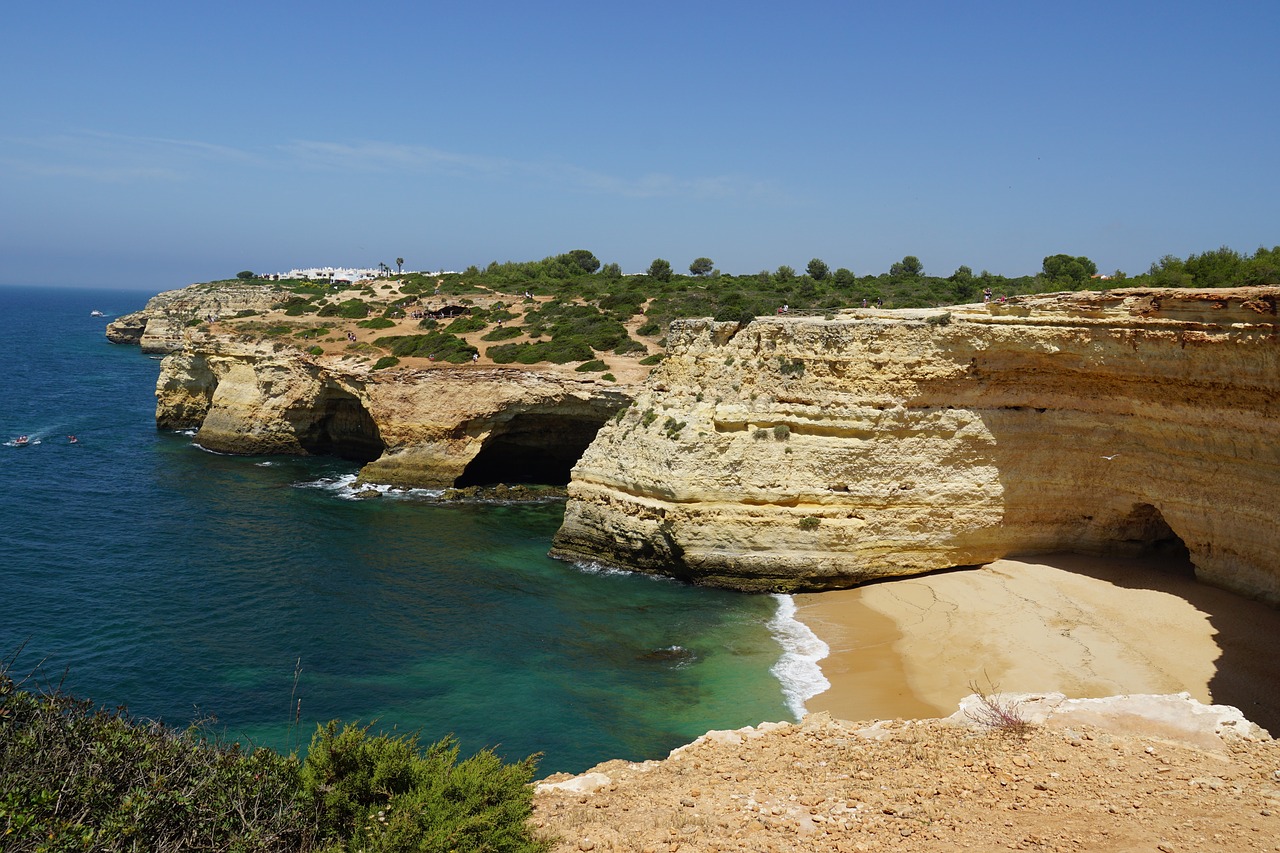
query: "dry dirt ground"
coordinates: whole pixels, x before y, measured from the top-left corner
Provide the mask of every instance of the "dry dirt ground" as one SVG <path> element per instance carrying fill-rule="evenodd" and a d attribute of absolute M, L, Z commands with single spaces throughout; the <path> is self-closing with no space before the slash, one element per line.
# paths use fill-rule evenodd
<path fill-rule="evenodd" d="M 538 789 L 533 820 L 539 831 L 558 839 L 555 851 L 868 851 L 1033 850 L 1056 851 L 1235 851 L 1280 850 L 1280 746 L 1276 741 L 1201 739 L 1196 743 L 1085 726 L 1035 727 L 1024 735 L 937 720 L 858 723 L 835 721 L 824 713 L 808 716 L 803 724 L 765 724 L 757 729 L 710 734 L 659 762 L 608 762 L 569 783 L 580 790 Z"/>
<path fill-rule="evenodd" d="M 299 339 L 292 337 L 288 340 L 300 347 L 320 346 L 327 357 L 358 356 L 371 362 L 386 352 L 368 348 L 372 341 L 383 336 L 422 334 L 418 319 L 407 316 L 396 321 L 394 326 L 381 329 L 361 328 L 356 320 L 310 315 L 290 317 L 282 310 L 260 312 L 247 321 L 256 327 L 283 325 L 296 327 L 300 330 L 324 326 L 330 333 L 321 338 Z M 553 300 L 550 296 L 535 296 L 531 303 L 508 294 L 479 291 L 465 296 L 421 295 L 407 310 L 431 311 L 450 305 L 467 304 L 486 309 L 501 301 L 516 317 L 506 322 L 513 327 L 523 325 L 525 309 Z M 611 353 L 600 353 L 596 356 L 605 361 L 617 384 L 624 387 L 642 382 L 652 368 L 638 363 L 647 355 L 664 350 L 656 344 L 660 336 L 641 337 L 636 331 L 648 319 L 642 314 L 637 314 L 624 324 L 634 339 L 646 344 L 649 352 L 636 352 L 621 356 Z M 480 356 L 476 362 L 458 365 L 421 358 L 402 358 L 402 368 L 419 369 L 443 368 L 460 369 L 492 367 L 494 363 L 484 353 L 494 343 L 483 340 L 483 336 L 492 330 L 492 326 L 479 331 L 460 334 L 460 338 L 479 349 Z M 355 298 L 381 307 L 403 296 L 399 281 L 379 282 L 372 297 L 361 287 L 331 293 L 328 298 L 335 303 Z M 531 365 L 513 365 L 519 369 L 567 375 L 583 380 L 601 377 L 599 373 L 576 373 L 577 362 L 563 365 L 542 363 Z M 228 317 L 212 327 L 215 332 L 233 332 L 243 321 Z M 518 343 L 530 341 L 528 336 L 522 335 L 500 343 Z M 356 338 L 353 342 L 347 338 L 348 332 Z"/>

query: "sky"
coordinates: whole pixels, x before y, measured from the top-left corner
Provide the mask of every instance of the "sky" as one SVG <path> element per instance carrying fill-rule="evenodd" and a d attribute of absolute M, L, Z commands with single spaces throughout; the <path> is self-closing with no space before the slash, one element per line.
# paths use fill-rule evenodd
<path fill-rule="evenodd" d="M 483 2 L 84 2 L 65 2 L 8 4 L 0 36 L 0 284 L 125 286 L 154 292 L 198 281 L 313 266 L 375 266 L 404 257 L 406 269 L 437 270 L 541 258 L 583 247 L 633 273 L 664 257 L 680 272 L 702 255 L 727 274 L 803 266 L 813 257 L 861 275 L 882 273 L 910 253 L 932 274 L 948 275 L 961 265 L 1010 276 L 1034 274 L 1047 254 L 1087 255 L 1104 271 L 1144 272 L 1155 259 L 1230 246 L 1244 252 L 1280 243 L 1280 2 L 923 2 L 698 2 Z"/>

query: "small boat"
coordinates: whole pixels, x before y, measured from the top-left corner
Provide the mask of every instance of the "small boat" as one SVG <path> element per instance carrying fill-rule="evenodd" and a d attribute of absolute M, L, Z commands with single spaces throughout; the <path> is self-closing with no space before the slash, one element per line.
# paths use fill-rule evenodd
<path fill-rule="evenodd" d="M 22 435 L 12 441 L 12 446 L 19 447 L 28 445 L 31 441 L 27 435 Z"/>
<path fill-rule="evenodd" d="M 102 312 L 95 309 L 90 312 L 90 316 L 97 317 L 102 317 L 106 315 Z"/>
<path fill-rule="evenodd" d="M 78 438 L 74 435 L 68 435 L 68 440 L 69 444 L 78 444 Z"/>

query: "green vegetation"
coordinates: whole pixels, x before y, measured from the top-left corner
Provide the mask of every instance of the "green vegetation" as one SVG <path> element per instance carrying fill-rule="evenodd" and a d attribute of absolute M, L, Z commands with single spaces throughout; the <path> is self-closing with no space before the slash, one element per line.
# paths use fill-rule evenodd
<path fill-rule="evenodd" d="M 503 326 L 492 330 L 481 337 L 481 340 L 495 342 L 510 339 L 521 336 L 524 332 L 523 328 L 512 326 Z"/>
<path fill-rule="evenodd" d="M 595 359 L 583 363 L 574 369 L 578 372 L 602 372 L 608 369 L 608 365 L 601 360 Z"/>
<path fill-rule="evenodd" d="M 378 359 L 376 363 L 373 366 L 372 370 L 380 370 L 394 367 L 400 363 L 400 359 L 395 356 L 385 356 Z"/>
<path fill-rule="evenodd" d="M 10 660 L 0 665 L 0 847 L 15 851 L 140 850 L 243 851 L 394 851 L 429 850 L 539 852 L 550 847 L 528 830 L 536 756 L 507 765 L 489 749 L 460 761 L 458 745 L 451 737 L 422 748 L 416 736 L 373 734 L 368 726 L 328 724 L 317 729 L 304 760 L 263 748 L 250 750 L 216 740 L 200 722 L 181 732 L 155 722 L 134 719 L 122 708 L 106 711 L 45 684 L 30 690 L 10 677 Z"/>
<path fill-rule="evenodd" d="M 478 352 L 476 348 L 451 334 L 440 332 L 432 332 L 427 334 L 398 336 L 384 336 L 375 340 L 372 345 L 391 352 L 396 357 L 420 357 L 456 363 L 470 362 Z"/>
<path fill-rule="evenodd" d="M 412 352 L 390 352 L 400 358 L 415 355 L 460 362 L 477 352 L 454 336 L 479 332 L 493 361 L 506 364 L 593 362 L 607 354 L 642 354 L 641 364 L 655 365 L 662 355 L 649 353 L 644 340 L 666 346 L 665 329 L 677 319 L 710 317 L 718 321 L 743 323 L 782 311 L 834 318 L 841 309 L 858 307 L 921 308 L 976 302 L 989 290 L 992 300 L 1052 291 L 1125 287 L 1210 287 L 1280 284 L 1280 246 L 1244 254 L 1225 247 L 1181 258 L 1166 254 L 1145 273 L 1131 277 L 1118 270 L 1103 277 L 1090 257 L 1062 252 L 1046 255 L 1037 274 L 1010 278 L 960 265 L 950 276 L 929 275 L 921 258 L 908 254 L 883 273 L 858 275 L 845 266 L 833 268 L 821 258 L 811 258 L 801 272 L 788 264 L 746 275 L 722 274 L 708 257 L 695 257 L 688 265 L 689 275 L 677 274 L 668 260 L 656 257 L 642 275 L 624 275 L 616 262 L 603 264 L 590 250 L 578 249 L 532 262 L 494 262 L 459 273 L 408 273 L 361 288 L 362 297 L 331 302 L 333 290 L 326 283 L 302 281 L 260 282 L 259 286 L 273 289 L 277 309 L 295 317 L 308 314 L 362 321 L 364 328 L 386 328 L 425 298 L 468 308 L 468 314 L 441 321 L 426 317 L 417 324 L 426 336 L 407 336 L 419 342 Z M 786 361 L 778 366 L 784 376 L 803 376 L 802 363 Z M 949 314 L 928 317 L 926 322 L 943 327 L 952 320 Z M 241 311 L 236 318 L 254 316 L 252 311 Z M 261 331 L 245 324 L 244 331 Z"/>
<path fill-rule="evenodd" d="M 376 329 L 390 328 L 395 326 L 395 322 L 387 317 L 382 317 L 359 321 L 356 325 L 363 328 Z"/>
<path fill-rule="evenodd" d="M 799 528 L 807 531 L 816 529 L 820 524 L 820 518 L 809 516 L 800 519 L 798 523 Z"/>

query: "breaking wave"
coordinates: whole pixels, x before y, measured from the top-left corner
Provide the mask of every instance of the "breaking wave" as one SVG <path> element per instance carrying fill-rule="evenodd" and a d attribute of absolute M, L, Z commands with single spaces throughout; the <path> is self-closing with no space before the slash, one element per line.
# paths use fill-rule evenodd
<path fill-rule="evenodd" d="M 795 618 L 797 610 L 794 600 L 790 595 L 775 594 L 779 609 L 768 623 L 769 631 L 783 649 L 783 655 L 770 671 L 780 681 L 787 706 L 798 720 L 806 714 L 805 701 L 831 688 L 830 683 L 823 673 L 818 662 L 828 656 L 830 649 L 810 628 Z"/>

